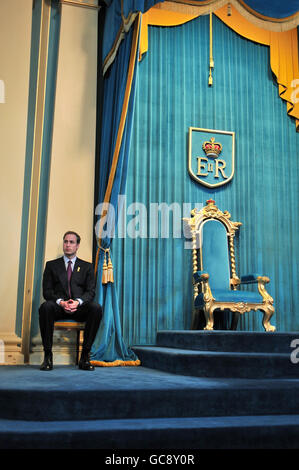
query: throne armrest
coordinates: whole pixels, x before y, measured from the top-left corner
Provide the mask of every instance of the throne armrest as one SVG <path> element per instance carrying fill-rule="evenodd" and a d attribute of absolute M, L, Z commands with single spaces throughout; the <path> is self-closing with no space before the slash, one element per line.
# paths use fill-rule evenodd
<path fill-rule="evenodd" d="M 194 273 L 193 272 L 193 277 L 195 284 L 196 284 L 202 281 L 208 281 L 209 277 L 209 274 L 205 271 L 198 271 Z"/>
<path fill-rule="evenodd" d="M 249 274 L 242 276 L 241 277 L 241 284 L 248 284 L 257 283 L 261 282 L 265 284 L 270 282 L 268 281 L 270 281 L 268 277 L 260 275 L 261 274 L 252 273 L 254 274 Z"/>

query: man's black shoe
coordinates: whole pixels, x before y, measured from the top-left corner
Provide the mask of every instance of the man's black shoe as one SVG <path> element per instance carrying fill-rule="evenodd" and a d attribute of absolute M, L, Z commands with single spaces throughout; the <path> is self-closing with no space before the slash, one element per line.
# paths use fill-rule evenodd
<path fill-rule="evenodd" d="M 46 353 L 44 357 L 44 360 L 40 367 L 40 370 L 44 371 L 48 371 L 53 369 L 53 358 L 52 353 Z"/>
<path fill-rule="evenodd" d="M 84 370 L 92 371 L 95 369 L 93 365 L 90 362 L 89 358 L 89 354 L 82 353 L 80 360 L 78 366 L 79 364 L 79 369 Z"/>

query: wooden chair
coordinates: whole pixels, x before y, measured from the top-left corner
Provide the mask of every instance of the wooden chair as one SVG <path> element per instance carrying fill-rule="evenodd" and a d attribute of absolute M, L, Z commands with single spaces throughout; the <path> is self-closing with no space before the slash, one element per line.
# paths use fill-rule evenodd
<path fill-rule="evenodd" d="M 64 320 L 60 320 L 55 322 L 54 325 L 54 329 L 57 330 L 66 330 L 71 331 L 75 330 L 76 332 L 76 365 L 78 365 L 79 361 L 80 343 L 81 333 L 84 329 L 85 327 L 85 323 L 83 322 L 78 322 L 70 319 L 66 319 Z"/>
<path fill-rule="evenodd" d="M 269 282 L 269 278 L 258 274 L 250 274 L 239 278 L 236 273 L 234 242 L 235 233 L 242 223 L 230 221 L 231 216 L 228 211 L 222 212 L 215 204 L 211 198 L 201 210 L 193 209 L 191 213 L 191 218 L 184 220 L 189 230 L 189 234 L 192 239 L 193 271 L 194 297 L 194 316 L 201 310 L 204 314 L 206 323 L 204 329 L 213 331 L 214 325 L 214 313 L 215 309 L 229 310 L 237 315 L 254 310 L 260 310 L 264 312 L 262 323 L 266 331 L 275 331 L 275 326 L 270 324 L 270 319 L 274 313 L 273 299 L 265 289 L 265 284 Z M 258 293 L 239 289 L 242 284 L 252 284 L 257 283 Z"/>

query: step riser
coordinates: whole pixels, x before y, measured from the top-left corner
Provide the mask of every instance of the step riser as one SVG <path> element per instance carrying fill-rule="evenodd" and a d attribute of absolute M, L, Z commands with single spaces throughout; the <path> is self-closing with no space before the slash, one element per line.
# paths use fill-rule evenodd
<path fill-rule="evenodd" d="M 169 347 L 183 349 L 201 350 L 202 351 L 245 352 L 278 353 L 291 354 L 296 346 L 290 344 L 295 340 L 298 340 L 297 347 L 299 346 L 299 332 L 295 333 L 263 333 L 259 332 L 213 331 L 159 331 L 157 334 L 157 340 L 156 345 L 162 347 Z"/>
<path fill-rule="evenodd" d="M 66 434 L 56 434 L 48 433 L 41 437 L 38 433 L 31 433 L 21 434 L 17 433 L 0 435 L 0 449 L 115 449 L 216 449 L 298 449 L 298 440 L 299 426 L 266 426 L 262 428 L 215 428 L 211 429 L 193 428 L 164 430 L 158 429 L 150 429 L 138 430 L 138 434 L 134 429 L 127 429 L 123 432 L 119 431 L 98 431 L 87 433 L 78 431 Z M 167 455 L 181 455 L 189 457 L 189 464 L 195 465 L 203 461 L 204 455 L 196 454 L 192 462 L 192 451 L 180 453 L 168 453 L 160 458 L 162 464 L 167 464 Z M 158 464 L 155 460 L 155 452 L 151 451 L 148 458 L 152 455 L 150 464 Z M 185 458 L 181 461 L 182 465 L 186 464 Z M 211 457 L 206 456 L 208 465 Z"/>
<path fill-rule="evenodd" d="M 116 392 L 105 393 L 101 392 L 100 396 L 93 396 L 87 393 L 69 396 L 56 394 L 55 398 L 49 393 L 38 393 L 34 392 L 17 394 L 10 392 L 6 397 L 3 391 L 0 396 L 0 419 L 8 419 L 36 421 L 110 419 L 176 417 L 174 416 L 188 417 L 260 415 L 267 414 L 299 414 L 298 400 L 299 384 L 291 388 L 255 387 L 243 389 L 227 387 L 219 387 L 215 382 L 215 388 L 191 388 L 172 390 L 149 390 L 129 391 L 124 395 Z M 13 401 L 15 407 L 11 410 L 8 405 L 9 400 Z"/>
<path fill-rule="evenodd" d="M 198 355 L 194 354 L 190 355 L 186 354 L 175 354 L 175 348 L 173 353 L 157 351 L 155 348 L 141 348 L 135 347 L 134 351 L 140 359 L 143 366 L 178 374 L 200 377 L 221 378 L 240 378 L 253 379 L 276 378 L 299 378 L 299 364 L 293 364 L 288 355 L 275 356 L 260 356 L 256 355 L 252 356 L 242 356 L 235 354 L 228 357 L 220 354 L 214 357 L 199 351 Z"/>

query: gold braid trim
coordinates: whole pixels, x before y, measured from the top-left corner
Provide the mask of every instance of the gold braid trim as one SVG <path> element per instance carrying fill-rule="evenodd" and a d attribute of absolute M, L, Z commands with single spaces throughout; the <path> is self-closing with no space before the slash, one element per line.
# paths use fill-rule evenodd
<path fill-rule="evenodd" d="M 111 168 L 109 175 L 108 182 L 103 202 L 105 204 L 110 202 L 111 194 L 118 162 L 119 155 L 125 126 L 129 102 L 135 67 L 135 62 L 138 46 L 140 24 L 141 22 L 141 15 L 140 13 L 135 17 L 136 21 L 133 34 L 131 51 L 127 79 L 126 87 L 120 120 L 115 148 L 114 150 Z M 97 272 L 99 255 L 101 247 L 101 239 L 103 226 L 105 222 L 105 217 L 107 214 L 107 210 L 103 210 L 100 219 L 100 225 L 99 234 L 97 238 L 98 246 L 95 261 L 95 276 Z M 113 280 L 107 282 L 114 282 Z"/>
<path fill-rule="evenodd" d="M 108 367 L 127 366 L 137 366 L 141 365 L 141 361 L 139 359 L 135 361 L 128 361 L 116 360 L 112 362 L 101 361 L 93 360 L 90 361 L 92 365 L 102 367 Z"/>

